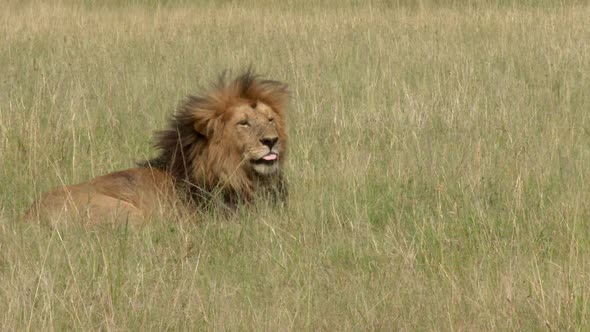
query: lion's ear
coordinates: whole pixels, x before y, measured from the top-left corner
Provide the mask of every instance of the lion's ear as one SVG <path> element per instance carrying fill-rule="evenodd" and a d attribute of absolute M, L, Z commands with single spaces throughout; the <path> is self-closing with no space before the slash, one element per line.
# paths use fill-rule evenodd
<path fill-rule="evenodd" d="M 209 126 L 207 121 L 197 120 L 194 123 L 194 127 L 197 132 L 203 136 L 210 138 L 213 134 L 212 128 Z"/>
<path fill-rule="evenodd" d="M 202 135 L 208 138 L 212 137 L 214 133 L 215 112 L 210 110 L 202 109 L 197 109 L 193 111 L 194 121 L 194 127 L 197 132 Z"/>

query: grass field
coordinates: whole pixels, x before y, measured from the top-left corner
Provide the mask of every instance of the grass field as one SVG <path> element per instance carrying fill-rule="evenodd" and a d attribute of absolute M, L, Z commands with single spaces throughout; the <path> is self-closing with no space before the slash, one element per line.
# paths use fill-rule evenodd
<path fill-rule="evenodd" d="M 0 13 L 0 324 L 2 330 L 329 330 L 590 330 L 590 7 L 583 2 L 531 1 L 432 2 L 395 1 L 362 5 L 325 1 L 318 5 L 294 1 L 282 3 L 262 0 L 245 8 L 231 3 L 120 5 L 116 1 L 75 3 L 66 1 L 45 4 L 8 2 Z M 180 99 L 206 85 L 225 69 L 239 70 L 251 64 L 263 75 L 289 83 L 293 95 L 289 112 L 290 154 L 287 170 L 291 191 L 288 210 L 260 206 L 240 211 L 238 217 L 209 216 L 181 223 L 155 222 L 144 227 L 47 228 L 21 224 L 19 218 L 39 193 L 63 183 L 76 183 L 104 173 L 125 168 L 154 155 L 152 131 L 161 129 Z"/>

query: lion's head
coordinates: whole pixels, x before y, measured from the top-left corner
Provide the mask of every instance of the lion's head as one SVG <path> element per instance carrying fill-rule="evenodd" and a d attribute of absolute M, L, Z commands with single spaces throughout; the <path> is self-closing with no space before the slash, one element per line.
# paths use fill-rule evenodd
<path fill-rule="evenodd" d="M 226 201 L 248 200 L 258 191 L 282 193 L 284 189 L 282 170 L 286 156 L 287 144 L 287 134 L 283 115 L 288 97 L 287 86 L 277 81 L 265 80 L 249 71 L 228 83 L 222 77 L 209 93 L 197 96 L 189 96 L 179 107 L 175 115 L 171 118 L 169 128 L 156 134 L 156 146 L 160 149 L 161 155 L 145 164 L 168 171 L 179 181 L 193 188 L 193 198 L 199 198 L 204 193 L 221 192 Z"/>

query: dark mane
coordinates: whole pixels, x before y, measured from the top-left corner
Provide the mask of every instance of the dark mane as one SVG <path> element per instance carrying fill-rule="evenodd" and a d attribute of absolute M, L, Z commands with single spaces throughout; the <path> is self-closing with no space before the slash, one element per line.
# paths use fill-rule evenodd
<path fill-rule="evenodd" d="M 139 163 L 139 167 L 149 167 L 159 169 L 169 173 L 175 178 L 177 183 L 182 183 L 210 193 L 219 183 L 219 173 L 225 165 L 218 165 L 206 160 L 209 156 L 207 152 L 209 140 L 215 135 L 214 124 L 222 120 L 226 110 L 240 100 L 261 101 L 270 106 L 282 117 L 283 108 L 288 98 L 287 86 L 281 82 L 262 79 L 251 70 L 247 71 L 230 82 L 226 81 L 226 75 L 222 74 L 217 81 L 208 92 L 196 95 L 190 95 L 179 105 L 176 111 L 169 119 L 167 129 L 155 133 L 155 146 L 159 151 L 159 155 L 152 159 Z M 235 192 L 248 191 L 246 187 L 251 186 L 250 181 L 238 179 L 235 184 L 229 183 L 230 190 Z"/>

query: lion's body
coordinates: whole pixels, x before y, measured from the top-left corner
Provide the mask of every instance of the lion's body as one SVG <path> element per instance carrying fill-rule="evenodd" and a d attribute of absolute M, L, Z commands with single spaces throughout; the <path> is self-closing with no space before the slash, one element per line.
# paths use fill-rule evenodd
<path fill-rule="evenodd" d="M 162 213 L 164 209 L 171 209 L 178 200 L 174 186 L 174 180 L 165 172 L 156 169 L 142 168 L 134 168 L 98 177 L 90 181 L 74 185 L 56 188 L 46 193 L 35 203 L 26 215 L 25 219 L 38 218 L 53 221 L 68 219 L 76 219 L 94 224 L 109 221 L 115 222 L 126 221 L 133 223 L 138 223 L 158 213 Z"/>
<path fill-rule="evenodd" d="M 156 214 L 162 215 L 172 210 L 193 210 L 212 200 L 219 200 L 225 205 L 233 206 L 237 203 L 250 201 L 259 194 L 283 198 L 285 194 L 282 171 L 286 153 L 286 130 L 283 117 L 283 109 L 287 98 L 286 85 L 275 81 L 262 80 L 249 72 L 226 84 L 222 79 L 208 95 L 187 98 L 171 119 L 169 128 L 158 133 L 156 145 L 160 150 L 160 156 L 143 163 L 138 167 L 101 176 L 84 183 L 56 188 L 44 194 L 29 210 L 25 216 L 27 220 L 49 220 L 53 222 L 65 219 L 79 219 L 94 223 L 127 221 L 141 222 Z"/>

